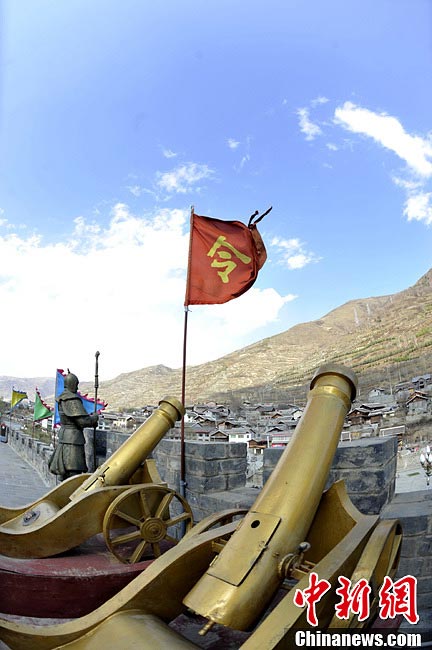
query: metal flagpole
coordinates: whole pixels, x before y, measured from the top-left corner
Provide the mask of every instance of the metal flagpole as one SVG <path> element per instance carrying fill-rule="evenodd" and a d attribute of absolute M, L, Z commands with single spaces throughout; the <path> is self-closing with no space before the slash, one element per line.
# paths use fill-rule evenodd
<path fill-rule="evenodd" d="M 54 401 L 54 410 L 52 416 L 52 440 L 53 450 L 55 450 L 56 446 L 55 424 L 56 414 L 57 403 L 56 399 L 58 394 L 58 369 L 56 368 L 55 390 Z M 56 477 L 57 479 L 57 475 L 55 475 Z"/>
<path fill-rule="evenodd" d="M 184 326 L 183 349 L 182 372 L 181 400 L 184 409 L 186 408 L 185 401 L 186 373 L 187 330 L 188 318 L 189 280 L 192 244 L 192 232 L 193 222 L 194 206 L 191 206 L 190 227 L 189 253 L 188 260 L 188 266 L 185 303 L 184 312 Z M 181 419 L 181 433 L 180 450 L 181 460 L 180 483 L 180 496 L 185 497 L 186 480 L 185 463 L 185 415 L 183 415 Z M 182 533 L 185 534 L 185 522 L 182 522 Z"/>
<path fill-rule="evenodd" d="M 94 385 L 95 395 L 94 414 L 97 415 L 97 402 L 99 382 L 98 371 L 98 359 L 100 355 L 100 351 L 96 351 L 95 356 L 95 378 Z M 93 428 L 93 463 L 94 465 L 93 470 L 95 471 L 97 468 L 96 440 L 96 435 L 97 423 L 96 421 Z"/>
<path fill-rule="evenodd" d="M 56 433 L 55 428 L 56 424 L 55 419 L 56 421 L 56 409 L 58 409 L 57 401 L 58 391 L 58 368 L 56 368 L 55 385 L 54 406 L 54 410 L 52 416 L 52 436 L 53 454 L 56 448 Z M 58 485 L 59 481 L 59 476 L 55 473 L 55 484 Z"/>
<path fill-rule="evenodd" d="M 185 306 L 184 311 L 184 327 L 183 350 L 182 375 L 181 399 L 184 409 L 185 407 L 185 394 L 186 372 L 186 357 L 187 337 L 188 311 L 188 306 Z M 180 485 L 180 495 L 184 497 L 186 484 L 185 475 L 185 427 L 184 414 L 181 420 L 181 462 Z"/>
<path fill-rule="evenodd" d="M 12 404 L 13 394 L 14 388 L 12 388 L 11 405 L 9 413 L 10 418 L 9 419 L 9 434 L 11 437 L 12 433 Z"/>

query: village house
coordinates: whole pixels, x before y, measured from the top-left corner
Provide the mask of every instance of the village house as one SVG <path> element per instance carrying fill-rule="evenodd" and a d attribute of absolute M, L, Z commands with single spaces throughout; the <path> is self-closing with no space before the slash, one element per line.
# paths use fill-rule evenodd
<path fill-rule="evenodd" d="M 118 419 L 114 424 L 117 428 L 125 430 L 131 430 L 135 428 L 137 424 L 137 419 L 134 415 L 126 414 L 119 417 Z M 140 423 L 143 421 L 140 419 Z"/>
<path fill-rule="evenodd" d="M 223 426 L 224 429 L 229 430 L 235 429 L 240 427 L 244 427 L 249 425 L 249 421 L 248 420 L 244 418 L 239 418 L 237 419 L 230 417 L 224 421 Z"/>
<path fill-rule="evenodd" d="M 292 432 L 286 431 L 279 432 L 274 432 L 271 437 L 270 446 L 271 448 L 286 447 L 290 441 L 292 436 Z"/>
<path fill-rule="evenodd" d="M 208 427 L 210 426 L 215 427 L 217 423 L 217 419 L 211 414 L 207 413 L 203 414 L 199 414 L 194 416 L 194 422 L 204 427 Z"/>
<path fill-rule="evenodd" d="M 430 391 L 432 388 L 432 374 L 428 373 L 417 377 L 412 378 L 412 384 L 415 391 L 423 391 L 427 390 Z"/>
<path fill-rule="evenodd" d="M 253 438 L 251 438 L 248 447 L 250 452 L 255 455 L 259 455 L 263 454 L 263 450 L 268 446 L 266 440 L 256 440 Z"/>
<path fill-rule="evenodd" d="M 253 437 L 254 433 L 252 429 L 247 427 L 237 427 L 225 432 L 228 433 L 228 438 L 229 442 L 237 443 L 238 442 L 244 442 L 248 443 Z"/>
<path fill-rule="evenodd" d="M 395 399 L 395 395 L 386 391 L 387 390 L 381 387 L 377 387 L 372 389 L 368 394 L 368 403 L 378 403 L 384 405 L 391 405 L 396 403 Z"/>
<path fill-rule="evenodd" d="M 289 403 L 269 404 L 244 402 L 241 410 L 235 415 L 228 406 L 214 402 L 201 404 L 191 404 L 187 406 L 185 418 L 186 430 L 185 435 L 186 439 L 220 442 L 246 442 L 251 452 L 258 453 L 267 446 L 284 446 L 288 443 L 303 412 L 303 407 Z M 398 405 L 405 407 L 406 416 L 413 419 L 427 415 L 432 415 L 432 374 L 426 373 L 418 376 L 407 382 L 400 382 L 391 389 L 381 386 L 374 387 L 367 393 L 367 401 L 355 404 L 347 416 L 341 440 L 377 435 L 402 435 L 400 430 L 391 425 L 392 419 L 399 427 L 400 421 L 394 420 Z M 101 412 L 99 420 L 99 428 L 103 430 L 116 430 L 131 431 L 138 427 L 154 410 L 155 406 L 146 406 L 130 414 Z M 168 436 L 177 440 L 182 433 L 178 421 Z"/>
<path fill-rule="evenodd" d="M 266 422 L 276 411 L 275 405 L 269 404 L 264 405 L 262 404 L 256 404 L 254 405 L 250 405 L 245 411 L 245 416 L 248 421 L 255 424 Z"/>
<path fill-rule="evenodd" d="M 380 425 L 383 416 L 387 409 L 387 408 L 384 404 L 376 403 L 363 403 L 355 407 L 348 413 L 347 418 L 351 426 L 356 426 L 366 424 L 373 424 Z"/>
<path fill-rule="evenodd" d="M 391 436 L 397 436 L 399 442 L 403 442 L 404 438 L 406 434 L 406 425 L 397 425 L 397 426 L 381 428 L 379 434 L 379 435 L 384 437 Z"/>
<path fill-rule="evenodd" d="M 413 395 L 407 400 L 406 405 L 406 415 L 411 418 L 416 417 L 427 414 L 431 414 L 432 410 L 431 406 L 432 402 L 431 397 L 425 393 L 420 391 L 415 391 Z"/>
<path fill-rule="evenodd" d="M 98 429 L 104 431 L 111 430 L 115 428 L 114 423 L 118 421 L 119 417 L 121 417 L 119 413 L 114 413 L 100 412 L 98 420 Z"/>
<path fill-rule="evenodd" d="M 303 408 L 296 405 L 285 405 L 282 407 L 278 407 L 276 411 L 272 412 L 271 419 L 276 419 L 281 418 L 284 420 L 291 419 L 298 420 L 301 416 L 303 412 Z"/>

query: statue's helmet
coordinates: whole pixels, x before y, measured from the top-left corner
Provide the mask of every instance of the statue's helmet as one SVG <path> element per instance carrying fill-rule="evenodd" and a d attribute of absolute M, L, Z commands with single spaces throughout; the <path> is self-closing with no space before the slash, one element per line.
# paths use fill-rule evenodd
<path fill-rule="evenodd" d="M 64 379 L 64 387 L 72 392 L 76 392 L 78 387 L 79 382 L 78 378 L 75 374 L 68 372 Z"/>

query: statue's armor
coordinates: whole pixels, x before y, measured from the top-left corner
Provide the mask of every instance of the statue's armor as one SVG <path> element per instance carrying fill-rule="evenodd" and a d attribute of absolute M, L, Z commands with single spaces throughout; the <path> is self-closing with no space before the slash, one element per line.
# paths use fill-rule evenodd
<path fill-rule="evenodd" d="M 84 427 L 96 426 L 97 420 L 97 414 L 89 415 L 85 409 L 81 397 L 77 394 L 78 378 L 72 372 L 65 376 L 63 392 L 56 398 L 61 426 L 58 435 L 58 443 L 49 461 L 49 468 L 52 473 L 58 475 L 62 480 L 87 471 L 87 467 L 85 455 L 85 438 L 83 432 Z"/>
<path fill-rule="evenodd" d="M 90 418 L 83 405 L 81 398 L 76 394 L 67 389 L 61 393 L 57 399 L 61 426 L 59 433 L 59 442 L 68 444 L 85 445 L 85 440 L 83 433 L 83 428 L 90 425 Z"/>

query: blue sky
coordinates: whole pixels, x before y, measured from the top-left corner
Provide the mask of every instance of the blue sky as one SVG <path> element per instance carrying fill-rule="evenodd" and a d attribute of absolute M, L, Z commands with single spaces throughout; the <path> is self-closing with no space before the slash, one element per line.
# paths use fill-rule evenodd
<path fill-rule="evenodd" d="M 188 364 L 205 362 L 303 322 L 317 319 L 348 300 L 395 293 L 415 283 L 431 266 L 432 222 L 432 5 L 428 0 L 320 1 L 269 0 L 265 2 L 170 0 L 163 2 L 92 0 L 4 0 L 0 5 L 0 301 L 3 316 L 1 376 L 50 376 L 57 367 L 70 367 L 83 379 L 92 379 L 95 350 L 100 350 L 100 379 L 160 363 L 174 368 L 181 365 L 184 297 L 191 204 L 198 214 L 246 221 L 255 210 L 274 209 L 259 226 L 269 254 L 255 286 L 239 299 L 222 306 L 190 307 L 188 346 Z"/>

